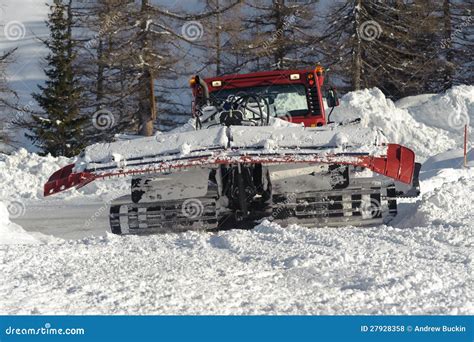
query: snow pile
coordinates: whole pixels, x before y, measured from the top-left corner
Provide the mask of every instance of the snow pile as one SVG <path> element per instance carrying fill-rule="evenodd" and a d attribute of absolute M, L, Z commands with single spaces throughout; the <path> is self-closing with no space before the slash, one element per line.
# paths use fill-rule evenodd
<path fill-rule="evenodd" d="M 0 245 L 12 245 L 33 244 L 37 244 L 41 243 L 52 242 L 56 240 L 55 238 L 49 237 L 40 233 L 28 233 L 20 226 L 16 224 L 11 222 L 9 218 L 9 212 L 6 204 L 0 201 Z"/>
<path fill-rule="evenodd" d="M 380 143 L 385 142 L 385 137 L 379 131 L 362 127 L 359 125 L 349 125 L 345 126 L 338 126 L 311 128 L 307 128 L 300 126 L 277 128 L 273 127 L 270 129 L 264 126 L 252 127 L 235 126 L 229 128 L 229 133 L 232 137 L 231 146 L 241 148 L 239 149 L 250 148 L 257 149 L 263 153 L 267 152 L 265 146 L 269 145 L 275 149 L 281 149 L 283 152 L 286 148 L 291 149 L 298 146 L 301 149 L 318 147 L 323 151 L 328 153 L 333 149 L 345 147 L 343 152 L 360 152 L 375 153 L 386 152 L 386 148 L 382 148 L 378 149 L 373 147 L 376 142 Z"/>
<path fill-rule="evenodd" d="M 0 154 L 0 177 L 1 181 L 0 190 L 0 199 L 15 198 L 34 199 L 41 198 L 43 193 L 43 185 L 51 175 L 53 173 L 70 162 L 68 158 L 61 157 L 57 158 L 50 156 L 43 157 L 33 153 L 28 153 L 25 149 L 21 149 L 10 156 Z"/>
<path fill-rule="evenodd" d="M 469 168 L 463 168 L 463 150 L 452 150 L 433 157 L 427 160 L 423 166 L 420 174 L 422 197 L 417 201 L 415 205 L 411 205 L 405 212 L 402 211 L 397 219 L 393 224 L 400 227 L 432 226 L 457 227 L 465 226 L 474 227 L 474 203 L 471 198 L 474 191 L 474 150 L 468 152 Z"/>
<path fill-rule="evenodd" d="M 435 95 L 423 95 L 402 99 L 396 103 L 386 98 L 378 88 L 367 89 L 351 92 L 342 97 L 340 106 L 335 108 L 333 118 L 337 121 L 360 118 L 364 126 L 374 128 L 380 128 L 387 137 L 390 142 L 402 144 L 414 150 L 419 160 L 424 160 L 435 154 L 443 152 L 449 149 L 461 146 L 463 139 L 463 129 L 465 123 L 470 123 L 472 128 L 474 121 L 474 86 L 457 86 L 443 94 Z"/>
<path fill-rule="evenodd" d="M 401 109 L 406 109 L 414 119 L 426 125 L 448 131 L 455 137 L 459 136 L 459 131 L 463 129 L 465 124 L 474 125 L 474 86 L 470 86 L 460 85 L 452 88 L 441 94 L 429 94 L 407 97 L 398 101 L 395 105 Z"/>
<path fill-rule="evenodd" d="M 34 153 L 28 153 L 25 149 L 21 149 L 11 155 L 0 154 L 0 200 L 9 201 L 14 199 L 29 200 L 43 199 L 43 186 L 51 175 L 56 171 L 65 166 L 74 162 L 75 160 L 63 157 L 41 156 Z M 79 197 L 100 198 L 109 199 L 112 193 L 116 198 L 118 193 L 122 194 L 128 192 L 129 182 L 123 178 L 116 180 L 110 180 L 93 183 L 79 190 L 73 190 L 55 195 L 53 199 L 61 200 L 73 197 Z"/>
<path fill-rule="evenodd" d="M 423 163 L 422 168 L 422 172 L 435 171 L 447 168 L 452 169 L 461 169 L 464 165 L 464 149 L 456 149 L 454 150 L 449 150 L 445 152 L 435 155 L 431 157 Z M 474 150 L 471 149 L 467 151 L 466 155 L 467 167 L 474 167 Z"/>

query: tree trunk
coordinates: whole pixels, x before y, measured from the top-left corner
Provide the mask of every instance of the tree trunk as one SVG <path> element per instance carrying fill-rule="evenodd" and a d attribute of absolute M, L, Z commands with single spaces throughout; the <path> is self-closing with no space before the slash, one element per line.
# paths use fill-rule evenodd
<path fill-rule="evenodd" d="M 140 123 L 139 134 L 145 136 L 152 136 L 154 129 L 154 123 L 157 117 L 156 112 L 155 98 L 154 91 L 154 82 L 151 70 L 148 67 L 139 79 L 141 91 L 139 102 L 139 115 Z"/>
<path fill-rule="evenodd" d="M 139 98 L 139 117 L 140 123 L 139 130 L 139 134 L 145 136 L 149 136 L 153 135 L 154 127 L 154 123 L 157 118 L 154 89 L 154 81 L 152 67 L 151 69 L 149 58 L 149 51 L 152 47 L 149 40 L 148 26 L 147 21 L 149 19 L 148 12 L 148 0 L 142 0 L 142 8 L 141 6 L 142 18 L 141 29 L 142 49 L 141 53 L 145 64 L 143 68 L 143 72 L 139 80 L 140 95 Z"/>
<path fill-rule="evenodd" d="M 285 54 L 283 45 L 285 40 L 285 36 L 284 31 L 285 27 L 283 10 L 284 6 L 284 0 L 276 0 L 274 4 L 275 8 L 276 24 L 275 30 L 276 38 L 275 64 L 278 69 L 284 68 L 284 58 Z"/>
<path fill-rule="evenodd" d="M 97 57 L 98 63 L 97 63 L 96 96 L 96 110 L 99 110 L 102 103 L 103 96 L 104 92 L 104 74 L 103 51 L 103 42 L 101 38 L 99 38 L 99 41 L 97 51 Z"/>
<path fill-rule="evenodd" d="M 443 3 L 444 32 L 445 46 L 447 50 L 446 57 L 446 63 L 444 73 L 445 73 L 444 78 L 444 90 L 451 88 L 453 84 L 453 70 L 454 56 L 452 46 L 452 26 L 451 15 L 450 6 L 451 8 L 450 0 L 444 0 Z"/>
<path fill-rule="evenodd" d="M 352 62 L 352 68 L 351 72 L 352 78 L 352 83 L 354 90 L 359 90 L 361 87 L 361 68 L 362 64 L 361 59 L 361 39 L 359 31 L 360 25 L 361 25 L 360 10 L 359 10 L 362 6 L 362 0 L 357 0 L 357 4 L 355 10 L 354 26 L 355 36 L 355 41 Z"/>
<path fill-rule="evenodd" d="M 216 17 L 215 41 L 216 45 L 216 76 L 220 76 L 221 74 L 221 48 L 222 50 L 221 43 L 221 33 L 220 35 L 221 27 L 221 18 L 220 14 L 217 14 Z M 218 11 L 220 10 L 220 5 L 219 0 L 216 0 L 216 6 L 215 10 Z"/>

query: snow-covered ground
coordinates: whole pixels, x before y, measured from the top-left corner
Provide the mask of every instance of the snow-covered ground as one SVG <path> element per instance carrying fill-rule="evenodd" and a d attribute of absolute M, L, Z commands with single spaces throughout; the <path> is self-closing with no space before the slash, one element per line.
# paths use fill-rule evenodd
<path fill-rule="evenodd" d="M 10 156 L 0 155 L 0 252 L 0 314 L 117 314 L 134 313 L 157 314 L 397 314 L 470 314 L 474 313 L 472 271 L 474 208 L 472 197 L 474 190 L 474 151 L 469 154 L 470 168 L 463 168 L 461 122 L 474 122 L 474 86 L 459 86 L 441 95 L 422 95 L 391 102 L 376 88 L 346 94 L 334 118 L 362 117 L 364 126 L 381 127 L 391 142 L 399 142 L 413 148 L 424 165 L 421 174 L 422 194 L 419 198 L 400 202 L 398 217 L 388 226 L 359 228 L 351 227 L 310 229 L 296 225 L 284 228 L 267 221 L 248 231 L 234 230 L 210 234 L 192 232 L 144 237 L 120 237 L 107 233 L 107 208 L 110 200 L 127 192 L 128 184 L 124 181 L 95 182 L 80 190 L 75 190 L 46 199 L 42 199 L 42 185 L 50 174 L 70 161 L 65 158 L 40 157 L 22 150 Z"/>

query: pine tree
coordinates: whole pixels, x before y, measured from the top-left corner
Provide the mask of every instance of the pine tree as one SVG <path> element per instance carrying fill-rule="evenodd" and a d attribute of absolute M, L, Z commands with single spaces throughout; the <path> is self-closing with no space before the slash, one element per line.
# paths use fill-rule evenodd
<path fill-rule="evenodd" d="M 205 22 L 205 28 L 203 34 L 203 44 L 197 47 L 203 49 L 205 59 L 202 63 L 206 69 L 206 74 L 217 76 L 235 73 L 239 71 L 242 66 L 238 58 L 241 52 L 241 42 L 243 26 L 243 20 L 246 15 L 243 11 L 244 7 L 243 4 L 234 7 L 224 13 L 220 13 L 220 9 L 233 3 L 233 0 L 205 0 L 207 11 L 217 13 L 209 17 Z"/>
<path fill-rule="evenodd" d="M 346 89 L 359 89 L 363 87 L 378 87 L 388 96 L 395 99 L 405 96 L 436 90 L 439 86 L 439 71 L 443 63 L 437 55 L 437 27 L 439 20 L 434 15 L 437 6 L 436 1 L 426 0 L 418 0 L 407 2 L 392 0 L 383 2 L 374 0 L 351 0 L 334 7 L 328 17 L 329 23 L 322 38 L 322 42 L 327 53 L 324 64 L 329 64 L 336 77 L 344 81 L 347 85 Z"/>
<path fill-rule="evenodd" d="M 17 96 L 13 91 L 12 91 L 8 85 L 6 71 L 7 68 L 12 59 L 12 57 L 16 49 L 15 49 L 4 52 L 4 53 L 0 55 L 0 118 L 3 120 L 0 120 L 0 152 L 6 151 L 6 145 L 10 145 L 12 142 L 12 138 L 11 134 L 7 115 L 6 110 L 9 109 L 10 101 L 8 101 L 8 98 Z"/>
<path fill-rule="evenodd" d="M 440 20 L 441 27 L 441 38 L 440 49 L 436 52 L 445 59 L 444 68 L 441 73 L 444 77 L 443 82 L 443 90 L 448 89 L 457 84 L 474 84 L 474 30 L 473 26 L 474 0 L 455 1 L 451 0 L 443 0 L 442 5 L 441 14 L 442 20 Z"/>
<path fill-rule="evenodd" d="M 91 114 L 102 109 L 113 114 L 115 123 L 112 127 L 93 137 L 92 140 L 111 139 L 115 133 L 125 131 L 148 135 L 153 133 L 153 128 L 167 129 L 176 124 L 175 120 L 178 114 L 185 112 L 187 121 L 189 117 L 189 106 L 185 106 L 179 95 L 184 92 L 190 93 L 187 79 L 196 69 L 188 70 L 191 61 L 195 65 L 194 49 L 205 48 L 202 40 L 190 40 L 182 34 L 182 28 L 187 24 L 192 24 L 200 20 L 212 20 L 213 16 L 221 14 L 237 4 L 239 0 L 227 1 L 218 9 L 207 8 L 207 12 L 196 14 L 175 11 L 147 0 L 132 3 L 127 0 L 97 0 L 74 8 L 85 30 L 93 33 L 81 41 L 81 54 L 79 58 L 81 67 L 81 83 L 84 87 L 87 107 L 84 111 Z M 186 78 L 186 85 L 176 80 Z"/>
<path fill-rule="evenodd" d="M 318 45 L 318 37 L 314 22 L 316 0 L 297 1 L 285 0 L 260 0 L 246 2 L 247 8 L 242 11 L 252 13 L 244 21 L 245 30 L 243 34 L 241 48 L 244 59 L 251 70 L 258 70 L 284 69 L 308 67 L 316 64 L 315 56 Z"/>
<path fill-rule="evenodd" d="M 137 10 L 136 5 L 127 0 L 96 0 L 98 1 L 78 2 L 73 5 L 73 12 L 78 28 L 73 40 L 77 43 L 76 71 L 80 74 L 79 82 L 82 87 L 81 113 L 91 119 L 86 126 L 85 132 L 88 142 L 111 141 L 116 133 L 138 131 L 137 106 L 137 90 L 138 68 L 134 67 L 139 63 L 129 53 L 130 47 L 134 38 L 130 30 L 136 29 L 133 24 L 134 20 L 132 17 Z M 97 126 L 97 118 L 105 120 Z"/>
<path fill-rule="evenodd" d="M 71 0 L 66 4 L 60 0 L 55 0 L 53 5 L 51 5 L 47 25 L 50 31 L 50 38 L 43 42 L 50 51 L 46 58 L 47 64 L 45 71 L 47 78 L 44 86 L 39 86 L 40 92 L 31 94 L 43 111 L 42 115 L 32 115 L 32 120 L 25 125 L 32 133 L 27 133 L 27 137 L 32 140 L 35 145 L 42 149 L 44 153 L 50 153 L 54 156 L 72 156 L 78 154 L 84 146 L 83 133 L 83 127 L 87 118 L 80 115 L 81 89 L 73 66 L 75 58 L 75 46 L 72 39 L 73 20 L 71 10 Z"/>

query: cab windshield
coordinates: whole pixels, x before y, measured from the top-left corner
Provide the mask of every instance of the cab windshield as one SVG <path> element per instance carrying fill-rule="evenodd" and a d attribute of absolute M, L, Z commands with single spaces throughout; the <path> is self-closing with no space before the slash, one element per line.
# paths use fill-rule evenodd
<path fill-rule="evenodd" d="M 296 84 L 292 85 L 276 85 L 252 87 L 247 88 L 227 89 L 219 90 L 215 91 L 210 94 L 211 100 L 216 100 L 221 103 L 231 96 L 252 95 L 262 97 L 268 102 L 270 109 L 270 116 L 282 117 L 291 116 L 303 116 L 308 114 L 309 112 L 305 86 L 301 84 Z"/>

